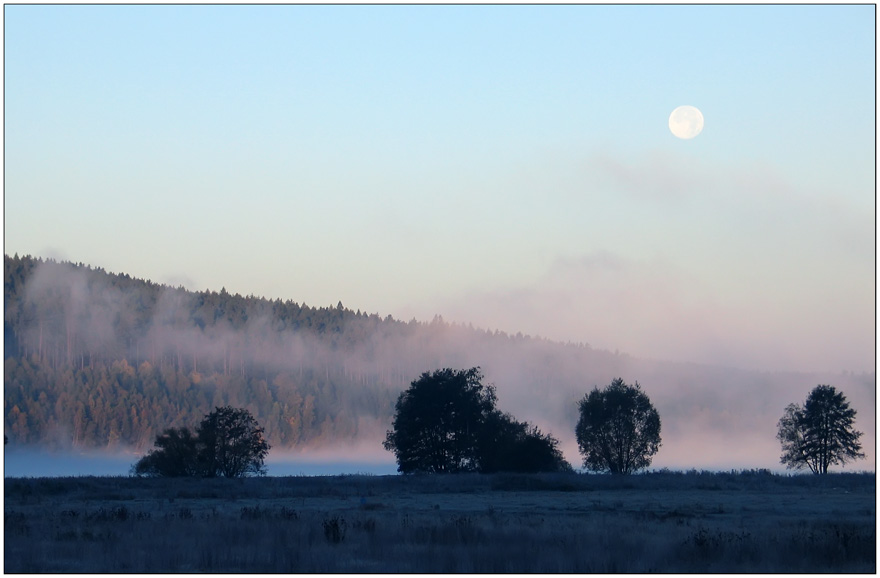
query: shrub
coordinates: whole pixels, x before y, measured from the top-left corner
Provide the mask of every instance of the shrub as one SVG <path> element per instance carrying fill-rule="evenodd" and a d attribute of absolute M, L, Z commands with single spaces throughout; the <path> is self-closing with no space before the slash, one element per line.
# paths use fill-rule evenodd
<path fill-rule="evenodd" d="M 264 462 L 270 446 L 263 436 L 264 431 L 247 410 L 226 406 L 217 408 L 203 419 L 195 434 L 185 428 L 169 428 L 156 438 L 155 448 L 132 466 L 132 474 L 140 476 L 169 477 L 195 476 L 212 477 L 241 477 L 251 474 L 262 475 L 266 473 Z"/>

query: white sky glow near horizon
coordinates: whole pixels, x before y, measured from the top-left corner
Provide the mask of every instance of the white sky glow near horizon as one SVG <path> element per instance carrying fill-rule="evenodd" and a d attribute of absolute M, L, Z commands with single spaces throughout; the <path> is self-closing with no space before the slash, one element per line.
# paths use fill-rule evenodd
<path fill-rule="evenodd" d="M 5 252 L 67 259 L 168 284 L 293 300 L 313 306 L 335 305 L 426 321 L 439 314 L 449 321 L 580 342 L 641 357 L 769 370 L 869 371 L 875 367 L 875 6 L 735 6 L 245 6 L 5 5 Z M 676 139 L 667 128 L 669 113 L 684 103 L 704 112 L 705 129 L 691 141 Z"/>

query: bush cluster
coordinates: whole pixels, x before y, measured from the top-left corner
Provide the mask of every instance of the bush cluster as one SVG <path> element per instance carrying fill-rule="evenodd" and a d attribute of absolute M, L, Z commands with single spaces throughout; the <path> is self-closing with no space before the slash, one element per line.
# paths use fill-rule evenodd
<path fill-rule="evenodd" d="M 270 446 L 263 436 L 264 431 L 247 410 L 226 406 L 217 408 L 206 416 L 194 433 L 186 428 L 169 428 L 157 437 L 154 449 L 149 452 L 132 467 L 134 475 L 171 477 L 241 477 L 249 474 L 264 475 L 265 471 L 264 461 Z"/>
<path fill-rule="evenodd" d="M 495 387 L 483 385 L 480 367 L 466 370 L 444 369 L 422 374 L 397 400 L 393 429 L 387 432 L 384 447 L 396 455 L 399 471 L 403 473 L 437 473 L 514 471 L 519 472 L 563 471 L 572 469 L 558 448 L 558 440 L 534 427 L 496 409 Z"/>

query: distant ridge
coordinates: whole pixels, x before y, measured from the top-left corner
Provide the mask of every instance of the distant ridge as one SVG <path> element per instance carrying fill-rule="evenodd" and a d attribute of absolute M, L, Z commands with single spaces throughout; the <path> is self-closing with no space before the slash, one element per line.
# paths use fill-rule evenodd
<path fill-rule="evenodd" d="M 8 430 L 14 442 L 83 447 L 147 446 L 162 428 L 194 423 L 219 403 L 251 406 L 273 443 L 284 448 L 352 439 L 365 427 L 390 421 L 396 394 L 422 372 L 455 361 L 448 339 L 459 336 L 499 343 L 541 343 L 552 348 L 561 345 L 525 336 L 479 330 L 445 322 L 438 316 L 429 322 L 404 322 L 342 307 L 311 307 L 294 302 L 213 291 L 190 291 L 84 265 L 38 258 L 4 256 L 5 344 Z M 587 350 L 585 345 L 564 345 Z M 39 388 L 44 398 L 32 395 Z"/>
<path fill-rule="evenodd" d="M 614 377 L 640 382 L 657 407 L 663 421 L 663 445 L 658 461 L 687 444 L 689 459 L 735 461 L 736 446 L 719 456 L 716 444 L 732 439 L 766 454 L 763 462 L 748 462 L 747 467 L 770 467 L 779 459 L 774 426 L 786 404 L 800 400 L 818 382 L 833 382 L 847 393 L 863 422 L 873 422 L 874 374 L 841 374 L 769 373 L 691 364 L 644 360 L 574 344 L 447 323 L 439 316 L 428 322 L 398 320 L 343 307 L 310 307 L 296 302 L 211 291 L 191 291 L 82 265 L 17 255 L 4 257 L 5 429 L 11 444 L 30 444 L 53 448 L 147 448 L 163 428 L 194 425 L 217 405 L 247 407 L 259 420 L 275 449 L 309 448 L 375 440 L 376 449 L 389 426 L 397 394 L 422 373 L 443 367 L 482 367 L 488 381 L 496 385 L 501 409 L 536 424 L 568 445 L 570 462 L 579 463 L 572 451 L 577 400 L 593 387 L 608 384 Z M 872 446 L 864 449 L 873 457 L 873 429 L 861 426 Z"/>

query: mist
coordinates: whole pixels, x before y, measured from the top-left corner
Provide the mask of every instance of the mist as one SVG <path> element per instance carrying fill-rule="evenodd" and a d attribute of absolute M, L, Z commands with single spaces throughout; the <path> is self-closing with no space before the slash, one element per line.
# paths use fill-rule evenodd
<path fill-rule="evenodd" d="M 442 320 L 400 322 L 374 314 L 356 314 L 339 306 L 323 309 L 329 328 L 287 326 L 278 313 L 285 303 L 210 292 L 197 293 L 120 278 L 68 264 L 39 263 L 28 280 L 22 304 L 7 308 L 7 322 L 20 323 L 18 346 L 24 356 L 40 356 L 58 364 L 88 365 L 93 359 L 126 360 L 135 367 L 164 364 L 192 374 L 265 374 L 278 387 L 296 387 L 303 370 L 322 373 L 336 382 L 342 410 L 353 413 L 358 423 L 352 439 L 271 449 L 268 463 L 325 462 L 374 463 L 385 469 L 394 457 L 380 446 L 391 423 L 391 415 L 378 416 L 364 392 L 385 390 L 393 399 L 422 373 L 445 367 L 462 368 L 481 366 L 487 383 L 496 386 L 499 409 L 531 423 L 557 438 L 566 458 L 577 468 L 581 465 L 574 436 L 578 401 L 594 387 L 604 387 L 618 376 L 628 383 L 638 382 L 658 410 L 662 421 L 662 445 L 651 466 L 656 468 L 699 469 L 765 468 L 780 471 L 776 424 L 788 403 L 802 403 L 816 384 L 831 384 L 844 393 L 857 413 L 856 423 L 867 459 L 847 465 L 846 470 L 873 470 L 875 457 L 875 373 L 760 371 L 711 364 L 650 360 L 586 343 L 565 343 L 483 329 Z M 606 254 L 577 266 L 625 271 L 628 265 Z M 665 338 L 660 327 L 675 328 L 675 311 L 653 321 L 657 340 Z M 246 308 L 247 314 L 215 313 L 219 307 Z M 626 312 L 609 301 L 608 320 Z M 152 431 L 196 424 L 156 423 Z M 152 443 L 152 436 L 139 440 L 133 451 L 142 451 Z M 304 319 L 314 319 L 315 310 L 297 306 Z M 532 304 L 556 302 L 552 295 L 543 295 Z M 270 408 L 254 407 L 254 415 L 267 416 Z M 57 436 L 71 436 L 71 432 L 60 423 Z M 700 319 L 700 311 L 693 310 L 689 319 Z M 695 335 L 695 347 L 705 336 Z"/>
<path fill-rule="evenodd" d="M 765 159 L 701 156 L 656 146 L 628 154 L 610 147 L 592 153 L 576 151 L 533 158 L 496 187 L 516 201 L 510 208 L 500 196 L 484 210 L 504 216 L 511 231 L 521 232 L 488 245 L 500 247 L 479 263 L 479 271 L 460 266 L 472 281 L 466 288 L 454 287 L 442 295 L 418 297 L 394 309 L 395 314 L 425 318 L 440 312 L 446 319 L 479 327 L 537 335 L 559 341 L 585 342 L 598 349 L 618 350 L 640 358 L 705 364 L 754 370 L 806 372 L 873 371 L 875 366 L 875 198 L 871 173 L 839 175 L 833 180 L 810 180 Z M 844 195 L 838 185 L 853 180 L 860 185 Z M 528 232 L 543 227 L 551 229 L 536 239 Z M 527 199 L 527 211 L 512 213 Z"/>
<path fill-rule="evenodd" d="M 5 451 L 3 469 L 4 477 L 65 477 L 88 476 L 130 476 L 130 467 L 142 456 L 134 451 L 120 452 L 98 451 L 84 452 L 80 451 L 52 452 L 33 447 L 21 447 Z M 352 474 L 391 475 L 396 474 L 396 464 L 391 455 L 369 457 L 345 447 L 321 451 L 306 450 L 298 452 L 271 452 L 265 463 L 268 476 L 327 476 Z"/>
<path fill-rule="evenodd" d="M 472 290 L 455 299 L 445 299 L 432 306 L 448 312 L 450 319 L 479 326 L 539 335 L 561 341 L 588 342 L 595 348 L 624 351 L 636 357 L 708 364 L 764 371 L 872 371 L 874 362 L 873 339 L 873 317 L 854 307 L 873 287 L 848 288 L 852 299 L 803 305 L 800 294 L 758 297 L 720 296 L 712 287 L 662 256 L 645 259 L 630 259 L 613 252 L 599 251 L 576 258 L 560 258 L 535 282 L 508 289 Z"/>

